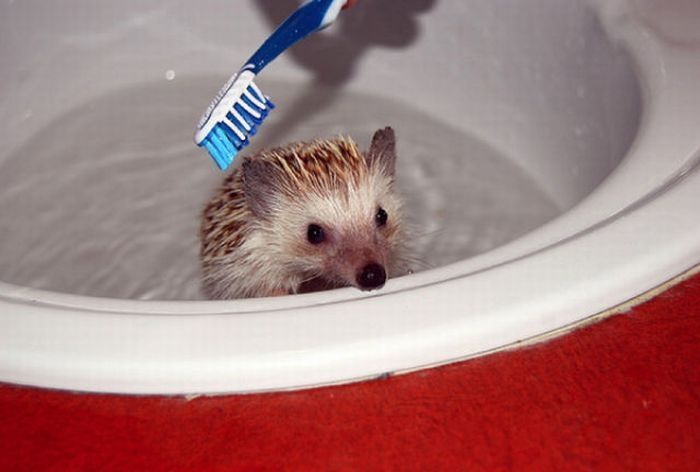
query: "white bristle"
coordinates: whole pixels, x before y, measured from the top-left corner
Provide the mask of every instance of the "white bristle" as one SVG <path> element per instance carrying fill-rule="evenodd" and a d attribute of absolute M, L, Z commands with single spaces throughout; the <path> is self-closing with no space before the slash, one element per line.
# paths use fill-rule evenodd
<path fill-rule="evenodd" d="M 266 109 L 266 105 L 262 102 L 256 97 L 247 89 L 246 89 L 244 93 L 244 94 L 250 101 L 253 105 L 261 109 L 262 110 Z"/>
<path fill-rule="evenodd" d="M 237 136 L 243 142 L 246 138 L 245 134 L 240 131 L 237 125 L 234 124 L 231 120 L 226 117 L 222 120 Z"/>
<path fill-rule="evenodd" d="M 241 106 L 244 110 L 252 116 L 257 119 L 260 119 L 262 116 L 262 114 L 258 112 L 258 111 L 251 107 L 243 100 L 238 100 L 237 104 Z"/>
<path fill-rule="evenodd" d="M 250 131 L 251 127 L 245 119 L 240 114 L 235 108 L 232 108 L 230 112 L 235 119 L 241 124 L 246 131 Z"/>

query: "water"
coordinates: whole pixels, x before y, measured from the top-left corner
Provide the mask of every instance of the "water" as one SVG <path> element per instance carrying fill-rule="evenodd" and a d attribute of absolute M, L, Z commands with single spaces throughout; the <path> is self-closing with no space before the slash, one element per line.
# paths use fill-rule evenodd
<path fill-rule="evenodd" d="M 122 90 L 64 114 L 17 152 L 3 159 L 0 168 L 0 281 L 75 294 L 136 299 L 201 299 L 198 257 L 198 231 L 200 210 L 222 177 L 205 154 L 192 145 L 192 132 L 199 115 L 222 81 L 221 77 L 190 79 L 179 78 Z M 375 129 L 391 124 L 397 131 L 398 146 L 397 179 L 406 203 L 406 214 L 415 227 L 416 257 L 426 264 L 418 270 L 460 260 L 494 248 L 534 228 L 558 214 L 557 206 L 508 158 L 466 133 L 404 104 L 355 93 L 339 92 L 295 84 L 265 82 L 265 91 L 274 97 L 279 108 L 269 117 L 255 141 L 255 147 L 341 133 L 353 135 L 364 148 Z"/>

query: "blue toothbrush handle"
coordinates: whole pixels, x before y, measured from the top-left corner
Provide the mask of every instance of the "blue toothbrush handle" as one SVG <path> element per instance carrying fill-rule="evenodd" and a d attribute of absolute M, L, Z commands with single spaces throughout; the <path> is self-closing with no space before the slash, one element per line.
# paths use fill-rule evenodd
<path fill-rule="evenodd" d="M 345 4 L 347 0 L 308 0 L 283 22 L 253 55 L 247 62 L 243 69 L 251 71 L 257 75 L 262 69 L 279 55 L 294 44 L 314 32 L 330 24 L 336 17 L 341 7 Z"/>

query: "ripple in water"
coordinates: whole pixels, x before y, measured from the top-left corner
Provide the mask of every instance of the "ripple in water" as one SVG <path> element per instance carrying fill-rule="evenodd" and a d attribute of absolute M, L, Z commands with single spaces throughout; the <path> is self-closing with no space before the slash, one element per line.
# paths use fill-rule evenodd
<path fill-rule="evenodd" d="M 178 79 L 121 90 L 66 114 L 38 134 L 22 150 L 4 158 L 0 167 L 0 280 L 14 284 L 83 295 L 137 299 L 199 299 L 198 227 L 201 208 L 222 177 L 204 153 L 192 144 L 192 134 L 199 115 L 219 85 L 222 78 Z M 398 148 L 397 179 L 406 204 L 405 212 L 416 230 L 416 257 L 432 268 L 490 250 L 519 236 L 559 214 L 557 207 L 516 164 L 479 140 L 416 109 L 378 97 L 314 88 L 313 93 L 293 84 L 271 82 L 263 87 L 280 106 L 267 120 L 249 153 L 263 144 L 282 144 L 290 141 L 343 134 L 352 135 L 365 149 L 374 130 L 390 124 L 397 130 Z"/>

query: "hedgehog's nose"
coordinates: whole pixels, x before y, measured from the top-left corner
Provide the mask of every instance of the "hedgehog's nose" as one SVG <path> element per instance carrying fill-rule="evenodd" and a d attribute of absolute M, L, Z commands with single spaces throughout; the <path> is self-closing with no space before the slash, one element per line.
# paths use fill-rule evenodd
<path fill-rule="evenodd" d="M 370 263 L 363 268 L 358 274 L 356 279 L 359 287 L 364 290 L 369 290 L 379 288 L 384 285 L 386 278 L 386 273 L 384 267 L 376 263 Z"/>

